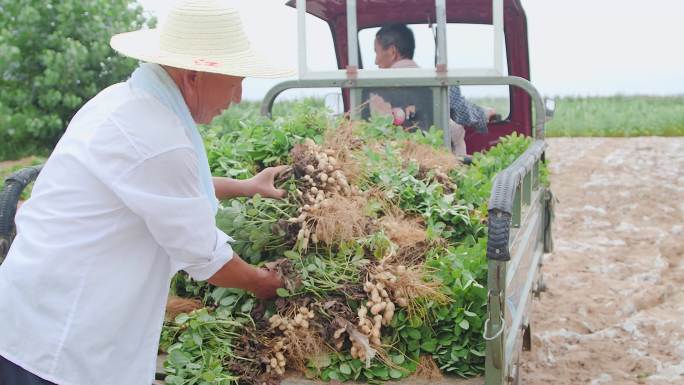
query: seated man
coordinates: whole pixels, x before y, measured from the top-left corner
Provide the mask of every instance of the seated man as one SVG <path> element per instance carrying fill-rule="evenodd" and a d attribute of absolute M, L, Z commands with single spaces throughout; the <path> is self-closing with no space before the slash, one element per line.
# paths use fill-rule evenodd
<path fill-rule="evenodd" d="M 396 68 L 418 68 L 417 64 L 413 60 L 415 48 L 415 39 L 412 30 L 404 24 L 391 24 L 383 27 L 377 32 L 375 42 L 375 50 L 376 56 L 375 63 L 381 69 Z M 469 102 L 462 96 L 459 86 L 450 86 L 449 90 L 450 118 L 449 126 L 452 138 L 452 151 L 458 155 L 465 155 L 466 151 L 464 126 L 474 127 L 478 132 L 487 132 L 487 122 L 496 114 L 493 108 L 483 108 Z M 371 114 L 392 114 L 395 118 L 395 123 L 401 124 L 406 116 L 416 112 L 414 106 L 409 106 L 403 109 L 399 108 L 393 108 L 390 101 L 384 100 L 380 95 L 372 95 L 369 102 Z"/>

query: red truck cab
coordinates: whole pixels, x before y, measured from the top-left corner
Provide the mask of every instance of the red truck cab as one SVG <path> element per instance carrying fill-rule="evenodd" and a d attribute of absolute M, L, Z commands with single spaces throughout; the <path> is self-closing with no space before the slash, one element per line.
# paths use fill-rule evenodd
<path fill-rule="evenodd" d="M 436 21 L 435 0 L 356 0 L 358 32 L 368 28 L 379 27 L 391 23 L 416 24 L 427 24 L 427 20 Z M 466 142 L 469 153 L 485 150 L 497 143 L 499 138 L 516 132 L 530 136 L 533 134 L 532 105 L 529 94 L 516 86 L 509 86 L 510 114 L 502 120 L 489 124 L 487 133 L 478 133 L 470 127 L 466 127 Z M 526 16 L 519 0 L 504 0 L 504 29 L 506 58 L 508 73 L 503 75 L 519 77 L 530 81 L 530 72 Z M 307 12 L 326 22 L 330 29 L 334 46 L 338 69 L 346 69 L 348 65 L 347 9 L 345 1 L 315 0 L 306 0 Z M 492 0 L 448 0 L 446 6 L 447 23 L 478 24 L 493 25 Z M 344 90 L 344 99 L 345 111 L 350 107 L 348 91 Z M 295 7 L 295 0 L 290 0 L 287 5 Z M 358 67 L 363 68 L 361 60 Z"/>

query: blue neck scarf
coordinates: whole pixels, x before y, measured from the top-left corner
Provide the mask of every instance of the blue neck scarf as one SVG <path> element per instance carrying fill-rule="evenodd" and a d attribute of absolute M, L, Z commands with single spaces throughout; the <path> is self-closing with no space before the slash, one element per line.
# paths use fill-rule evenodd
<path fill-rule="evenodd" d="M 151 95 L 176 114 L 181 121 L 184 127 L 186 135 L 191 141 L 197 156 L 198 164 L 198 174 L 200 178 L 200 190 L 204 192 L 215 214 L 218 208 L 218 201 L 216 198 L 213 182 L 203 141 L 196 124 L 190 112 L 180 91 L 174 81 L 160 65 L 149 63 L 143 63 L 134 71 L 128 82 L 131 87 L 139 89 Z"/>

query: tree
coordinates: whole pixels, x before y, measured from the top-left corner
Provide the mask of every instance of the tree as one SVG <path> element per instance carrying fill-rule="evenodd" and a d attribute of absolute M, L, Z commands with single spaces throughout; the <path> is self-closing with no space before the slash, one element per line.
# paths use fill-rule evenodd
<path fill-rule="evenodd" d="M 136 61 L 118 55 L 109 46 L 110 37 L 116 33 L 139 29 L 144 26 L 153 27 L 156 22 L 153 18 L 147 19 L 140 4 L 133 0 L 0 0 L 0 159 L 18 157 L 34 151 L 48 152 L 56 144 L 68 123 L 78 109 L 98 92 L 110 85 L 126 79 L 137 65 Z"/>

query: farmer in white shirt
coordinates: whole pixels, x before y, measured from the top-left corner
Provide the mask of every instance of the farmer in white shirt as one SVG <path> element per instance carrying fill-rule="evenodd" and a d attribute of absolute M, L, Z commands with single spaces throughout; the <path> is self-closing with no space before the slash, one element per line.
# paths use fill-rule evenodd
<path fill-rule="evenodd" d="M 124 55 L 144 61 L 127 82 L 111 86 L 92 99 L 76 114 L 39 176 L 30 200 L 22 207 L 16 219 L 18 234 L 4 263 L 0 268 L 0 385 L 50 384 L 71 385 L 150 385 L 153 381 L 159 339 L 171 277 L 179 270 L 218 286 L 244 288 L 261 298 L 272 297 L 282 281 L 275 273 L 258 269 L 242 261 L 231 249 L 229 237 L 214 226 L 218 199 L 258 194 L 276 199 L 285 193 L 273 187 L 274 176 L 283 169 L 271 168 L 246 181 L 211 177 L 203 144 L 195 123 L 208 123 L 232 103 L 240 103 L 243 77 L 277 77 L 289 75 L 290 71 L 274 68 L 252 53 L 237 12 L 216 1 L 186 0 L 173 9 L 162 28 L 114 35 L 111 46 Z"/>

